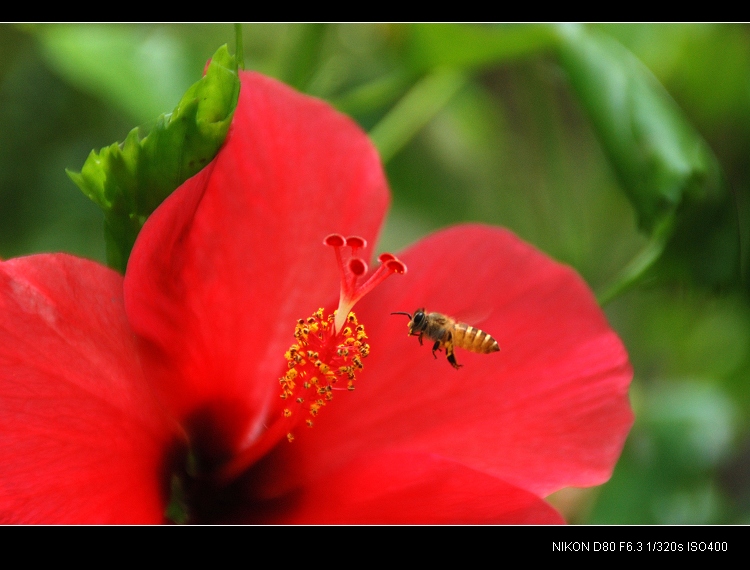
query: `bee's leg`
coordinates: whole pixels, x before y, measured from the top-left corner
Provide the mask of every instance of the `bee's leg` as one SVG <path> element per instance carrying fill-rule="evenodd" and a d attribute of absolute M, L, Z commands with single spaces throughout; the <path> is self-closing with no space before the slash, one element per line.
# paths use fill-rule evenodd
<path fill-rule="evenodd" d="M 421 347 L 423 344 L 423 332 L 420 332 L 418 336 L 418 339 Z"/>
<path fill-rule="evenodd" d="M 433 356 L 436 360 L 437 358 L 435 352 L 440 350 L 441 341 L 436 341 L 433 346 L 432 350 Z"/>
<path fill-rule="evenodd" d="M 462 365 L 458 364 L 455 357 L 453 349 L 453 343 L 446 343 L 446 355 L 449 362 L 455 369 L 459 369 Z"/>

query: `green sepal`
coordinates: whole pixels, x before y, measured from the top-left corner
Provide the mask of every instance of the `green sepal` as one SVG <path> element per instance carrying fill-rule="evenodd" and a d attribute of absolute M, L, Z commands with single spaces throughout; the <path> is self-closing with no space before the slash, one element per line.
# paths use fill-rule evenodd
<path fill-rule="evenodd" d="M 717 159 L 705 141 L 692 126 L 669 94 L 652 74 L 633 54 L 611 37 L 578 25 L 560 26 L 559 59 L 582 106 L 588 114 L 623 188 L 636 211 L 639 226 L 642 231 L 663 241 L 662 253 L 654 259 L 660 274 L 714 285 L 736 282 L 739 276 L 739 244 L 734 203 Z M 651 267 L 644 267 L 643 276 L 650 272 Z M 669 235 L 662 235 L 667 227 Z"/>
<path fill-rule="evenodd" d="M 89 198 L 101 207 L 105 215 L 104 225 L 108 265 L 123 273 L 137 235 L 148 217 L 168 195 L 186 180 L 196 174 L 212 160 L 223 143 L 229 128 L 238 99 L 240 86 L 235 59 L 229 53 L 225 45 L 214 54 L 203 78 L 190 87 L 172 113 L 162 115 L 146 128 L 141 127 L 131 130 L 123 143 L 115 143 L 89 155 L 80 172 L 67 171 L 68 175 Z"/>

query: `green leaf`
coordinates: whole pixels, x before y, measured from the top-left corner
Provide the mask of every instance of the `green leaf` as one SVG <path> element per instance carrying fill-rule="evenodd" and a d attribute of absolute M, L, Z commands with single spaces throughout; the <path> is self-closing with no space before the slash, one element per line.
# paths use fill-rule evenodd
<path fill-rule="evenodd" d="M 105 231 L 108 265 L 124 273 L 133 244 L 146 219 L 173 190 L 208 164 L 219 150 L 227 134 L 238 99 L 240 84 L 235 60 L 223 45 L 214 55 L 203 77 L 187 91 L 173 113 L 159 116 L 146 132 L 139 128 L 133 129 L 122 144 L 116 143 L 90 154 L 80 172 L 67 171 L 69 176 L 87 196 L 101 207 L 105 214 Z"/>
<path fill-rule="evenodd" d="M 739 275 L 739 244 L 734 203 L 718 162 L 710 148 L 685 117 L 675 102 L 651 73 L 633 54 L 612 38 L 580 26 L 559 26 L 560 37 L 559 54 L 561 63 L 582 105 L 587 112 L 621 183 L 636 211 L 640 228 L 663 244 L 663 253 L 653 256 L 652 263 L 658 263 L 662 275 L 714 285 L 737 282 Z M 650 268 L 649 263 L 641 268 L 639 278 L 645 276 Z M 638 280 L 631 274 L 627 278 L 631 284 Z"/>

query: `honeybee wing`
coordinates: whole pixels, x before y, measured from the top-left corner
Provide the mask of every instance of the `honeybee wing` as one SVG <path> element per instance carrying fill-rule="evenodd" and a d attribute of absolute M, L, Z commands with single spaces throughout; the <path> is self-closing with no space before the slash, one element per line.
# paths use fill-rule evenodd
<path fill-rule="evenodd" d="M 454 314 L 449 315 L 457 322 L 470 325 L 476 328 L 483 328 L 482 326 L 489 318 L 491 314 L 491 309 L 474 307 L 459 310 Z"/>

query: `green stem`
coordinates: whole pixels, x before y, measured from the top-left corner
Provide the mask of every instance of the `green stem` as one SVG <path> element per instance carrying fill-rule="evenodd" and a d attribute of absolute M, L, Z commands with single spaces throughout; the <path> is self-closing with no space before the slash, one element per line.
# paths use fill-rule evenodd
<path fill-rule="evenodd" d="M 242 25 L 238 23 L 234 23 L 236 41 L 235 54 L 235 60 L 237 64 L 239 69 L 243 70 L 245 69 L 244 60 L 243 42 Z"/>
<path fill-rule="evenodd" d="M 466 83 L 466 76 L 462 73 L 452 70 L 436 70 L 415 84 L 410 90 L 369 133 L 371 138 L 378 149 L 384 164 L 400 151 L 416 134 L 423 127 L 433 118 Z"/>

